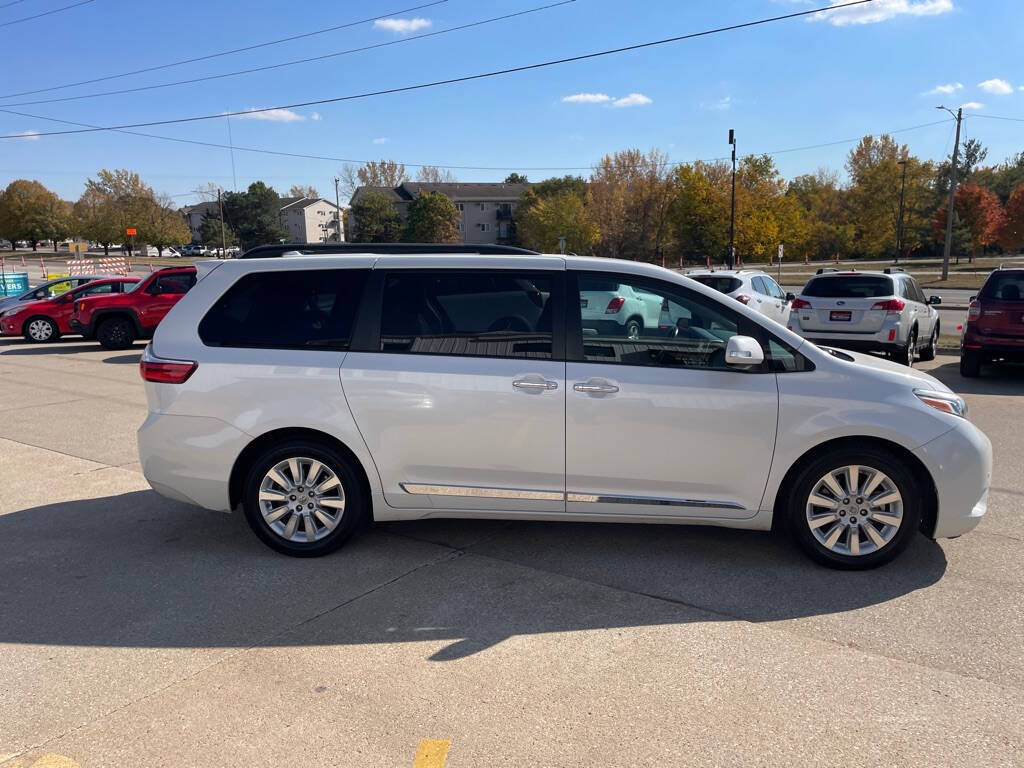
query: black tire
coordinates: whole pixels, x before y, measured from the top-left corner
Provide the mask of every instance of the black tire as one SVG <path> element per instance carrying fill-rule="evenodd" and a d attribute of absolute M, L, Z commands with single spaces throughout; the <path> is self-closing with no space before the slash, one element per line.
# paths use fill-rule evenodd
<path fill-rule="evenodd" d="M 627 338 L 632 339 L 638 338 L 643 334 L 644 326 L 642 319 L 637 317 L 633 317 L 628 319 L 625 325 L 625 334 Z"/>
<path fill-rule="evenodd" d="M 934 360 L 937 354 L 937 346 L 940 333 L 940 328 L 937 322 L 930 338 L 927 346 L 921 350 L 919 357 L 920 361 L 929 361 Z"/>
<path fill-rule="evenodd" d="M 975 378 L 979 376 L 982 362 L 981 355 L 976 351 L 964 350 L 961 355 L 960 362 L 960 375 L 966 378 Z"/>
<path fill-rule="evenodd" d="M 306 440 L 291 440 L 267 450 L 251 464 L 244 480 L 243 497 L 244 514 L 249 525 L 264 544 L 281 553 L 295 557 L 316 557 L 325 555 L 341 547 L 369 518 L 369 503 L 357 471 L 346 457 L 327 444 Z M 279 463 L 298 457 L 316 460 L 336 475 L 340 482 L 345 505 L 341 517 L 333 531 L 314 541 L 294 541 L 285 538 L 268 524 L 261 510 L 259 497 L 261 484 L 270 469 Z M 280 521 L 284 525 L 294 513 L 288 512 Z"/>
<path fill-rule="evenodd" d="M 788 528 L 794 540 L 814 561 L 831 568 L 845 570 L 862 570 L 877 567 L 892 560 L 906 548 L 919 528 L 921 516 L 921 505 L 917 482 L 907 464 L 895 454 L 880 448 L 853 449 L 837 448 L 826 452 L 803 468 L 790 486 L 790 494 L 786 501 Z M 807 517 L 807 505 L 811 494 L 821 479 L 830 471 L 855 464 L 866 470 L 879 470 L 888 476 L 902 497 L 902 517 L 899 526 L 884 545 L 864 554 L 856 555 L 833 551 L 815 537 Z M 865 532 L 857 536 L 867 544 L 869 538 Z M 831 533 L 833 528 L 821 526 L 822 534 Z M 874 524 L 860 516 L 861 526 Z M 837 518 L 837 524 L 843 522 Z"/>
<path fill-rule="evenodd" d="M 53 320 L 44 316 L 35 316 L 28 319 L 23 326 L 23 335 L 26 341 L 33 343 L 49 343 L 55 341 L 60 338 L 60 332 Z"/>
<path fill-rule="evenodd" d="M 122 350 L 131 347 L 136 338 L 135 328 L 129 319 L 121 317 L 113 317 L 101 321 L 96 332 L 96 339 L 105 350 Z"/>
<path fill-rule="evenodd" d="M 915 355 L 917 340 L 917 328 L 911 330 L 906 347 L 901 348 L 893 353 L 893 360 L 900 364 L 912 367 Z"/>

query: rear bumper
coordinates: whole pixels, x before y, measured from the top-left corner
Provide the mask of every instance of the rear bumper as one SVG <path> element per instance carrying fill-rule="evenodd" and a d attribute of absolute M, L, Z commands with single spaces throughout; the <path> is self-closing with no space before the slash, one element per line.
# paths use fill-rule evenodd
<path fill-rule="evenodd" d="M 816 344 L 861 352 L 879 352 L 892 353 L 903 348 L 899 343 L 882 340 L 872 337 L 852 337 L 800 332 L 802 337 Z"/>
<path fill-rule="evenodd" d="M 980 521 L 986 510 L 992 470 L 992 449 L 990 441 L 980 430 L 967 420 L 963 420 L 954 429 L 918 448 L 915 453 L 928 469 L 935 484 L 938 498 L 938 507 L 933 538 L 945 538 L 959 536 L 973 529 Z"/>
<path fill-rule="evenodd" d="M 982 335 L 968 331 L 961 340 L 961 351 L 979 354 L 989 357 L 1004 358 L 1014 360 L 1024 360 L 1024 335 L 1018 338 L 1008 337 L 994 337 Z"/>
<path fill-rule="evenodd" d="M 170 498 L 217 511 L 230 511 L 229 478 L 235 461 L 251 437 L 237 429 L 215 418 L 150 413 L 137 434 L 140 461 L 145 478 L 157 492 Z"/>

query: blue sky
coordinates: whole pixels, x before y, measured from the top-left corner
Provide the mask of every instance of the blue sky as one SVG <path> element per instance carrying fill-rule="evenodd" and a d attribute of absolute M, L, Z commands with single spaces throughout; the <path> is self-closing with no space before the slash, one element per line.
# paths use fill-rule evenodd
<path fill-rule="evenodd" d="M 393 158 L 404 162 L 447 165 L 578 168 L 581 174 L 607 151 L 659 147 L 677 161 L 725 157 L 728 128 L 736 128 L 741 153 L 783 150 L 877 134 L 944 119 L 934 106 L 972 103 L 969 113 L 1024 118 L 1024 60 L 1018 51 L 1024 13 L 1022 0 L 878 0 L 822 20 L 799 19 L 510 76 L 230 121 L 234 145 L 355 159 Z M 43 18 L 4 27 L 3 95 L 147 67 L 389 13 L 388 23 L 371 23 L 258 50 L 74 88 L 0 99 L 0 106 L 203 76 L 395 40 L 543 5 L 554 0 L 452 0 L 406 13 L 392 13 L 430 0 L 357 0 L 293 5 L 265 0 L 182 0 L 176 3 L 99 0 Z M 484 26 L 303 65 L 184 86 L 75 101 L 9 107 L 35 115 L 105 125 L 268 107 L 481 72 L 630 44 L 817 6 L 801 0 L 577 0 L 567 5 Z M 77 199 L 86 178 L 102 167 L 136 169 L 150 186 L 184 204 L 198 184 L 244 187 L 259 177 L 283 192 L 293 183 L 311 184 L 327 196 L 340 163 L 234 152 L 234 175 L 229 150 L 185 145 L 109 132 L 0 141 L 0 186 L 16 178 L 36 178 L 65 198 Z M 964 123 L 965 136 L 979 138 L 990 148 L 990 162 L 1024 149 L 1024 123 L 972 117 Z M 841 171 L 850 143 L 775 155 L 781 171 L 789 177 L 825 166 Z M 939 159 L 950 151 L 954 124 L 950 122 L 897 134 L 918 155 Z M 227 144 L 228 125 L 222 119 L 138 130 L 169 136 Z M 0 9 L 0 25 L 70 4 L 69 0 L 24 0 Z M 57 123 L 0 113 L 0 135 L 61 129 Z M 501 180 L 507 172 L 455 170 L 460 181 Z M 531 181 L 569 171 L 529 170 Z"/>

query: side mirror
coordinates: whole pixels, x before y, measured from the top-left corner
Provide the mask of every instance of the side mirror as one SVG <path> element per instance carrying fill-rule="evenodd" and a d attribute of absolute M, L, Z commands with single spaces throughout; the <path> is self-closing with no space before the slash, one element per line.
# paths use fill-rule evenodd
<path fill-rule="evenodd" d="M 764 359 L 764 353 L 758 341 L 752 337 L 739 335 L 729 338 L 726 349 L 725 360 L 727 365 L 747 368 L 761 364 Z"/>
<path fill-rule="evenodd" d="M 791 302 L 796 298 L 795 294 L 791 292 L 786 292 L 785 297 L 786 302 Z"/>
<path fill-rule="evenodd" d="M 969 298 L 969 302 L 972 302 L 976 300 L 977 299 L 977 295 L 971 295 Z"/>
<path fill-rule="evenodd" d="M 942 303 L 941 296 L 933 295 L 928 297 L 928 305 L 938 305 Z"/>

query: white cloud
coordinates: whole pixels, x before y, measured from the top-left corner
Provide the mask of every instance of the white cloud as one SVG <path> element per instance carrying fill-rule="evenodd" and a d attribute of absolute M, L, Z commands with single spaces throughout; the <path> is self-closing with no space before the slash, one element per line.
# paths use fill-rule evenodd
<path fill-rule="evenodd" d="M 974 110 L 978 110 L 983 109 L 984 105 L 978 102 L 973 101 L 969 101 L 961 105 L 961 109 Z"/>
<path fill-rule="evenodd" d="M 612 102 L 612 106 L 618 108 L 647 105 L 652 103 L 653 100 L 643 94 L 634 92 L 625 97 L 617 99 Z"/>
<path fill-rule="evenodd" d="M 936 95 L 949 95 L 954 93 L 955 91 L 960 90 L 964 87 L 962 83 L 956 82 L 957 83 L 942 84 L 937 86 L 921 95 L 929 96 Z"/>
<path fill-rule="evenodd" d="M 395 18 L 379 19 L 374 22 L 375 29 L 381 29 L 401 34 L 406 34 L 430 27 L 432 23 L 429 19 L 415 17 L 417 18 L 405 19 Z"/>
<path fill-rule="evenodd" d="M 310 119 L 314 121 L 319 121 L 323 118 L 322 117 L 319 112 L 314 112 L 310 115 Z"/>
<path fill-rule="evenodd" d="M 988 93 L 996 95 L 1007 95 L 1013 92 L 1013 88 L 1010 83 L 999 78 L 993 78 L 979 83 L 978 87 Z"/>
<path fill-rule="evenodd" d="M 6 134 L 9 136 L 17 138 L 15 139 L 30 141 L 39 141 L 39 131 L 31 129 L 25 131 Z"/>
<path fill-rule="evenodd" d="M 874 0 L 874 2 L 815 14 L 809 17 L 809 21 L 826 21 L 834 26 L 861 25 L 882 22 L 898 16 L 912 16 L 917 17 L 938 15 L 950 12 L 954 9 L 953 0 Z M 849 0 L 830 0 L 830 5 L 841 5 Z"/>
<path fill-rule="evenodd" d="M 386 144 L 390 142 L 390 137 L 377 137 L 372 140 L 372 143 L 376 145 L 381 145 Z"/>
<path fill-rule="evenodd" d="M 568 103 L 606 103 L 612 101 L 612 97 L 603 93 L 593 93 L 583 92 L 563 97 L 561 102 Z"/>
<path fill-rule="evenodd" d="M 726 96 L 716 101 L 709 103 L 701 103 L 701 108 L 714 111 L 725 111 L 731 109 L 735 102 L 731 96 Z"/>
<path fill-rule="evenodd" d="M 285 109 L 268 109 L 260 111 L 255 107 L 249 107 L 244 110 L 242 114 L 236 115 L 240 119 L 249 119 L 274 122 L 280 122 L 287 123 L 299 121 L 305 121 L 305 117 L 291 110 Z"/>

